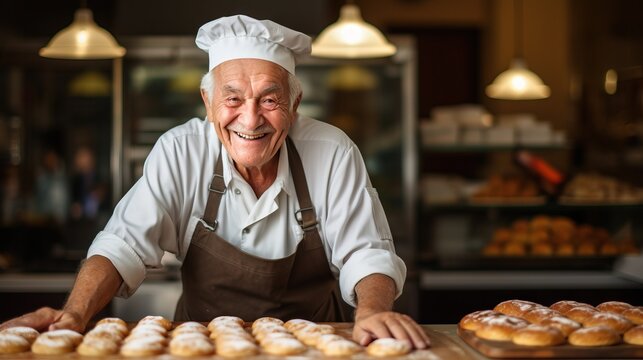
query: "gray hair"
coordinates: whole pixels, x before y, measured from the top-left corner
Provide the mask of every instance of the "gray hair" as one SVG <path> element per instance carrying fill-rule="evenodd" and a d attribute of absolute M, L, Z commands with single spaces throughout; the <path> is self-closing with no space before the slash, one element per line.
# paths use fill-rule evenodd
<path fill-rule="evenodd" d="M 302 95 L 302 89 L 301 84 L 298 78 L 292 73 L 288 72 L 289 98 L 289 107 L 291 111 L 294 106 L 296 100 L 298 96 Z M 203 75 L 201 82 L 200 88 L 206 93 L 210 102 L 212 102 L 212 97 L 214 93 L 214 75 L 213 70 Z"/>

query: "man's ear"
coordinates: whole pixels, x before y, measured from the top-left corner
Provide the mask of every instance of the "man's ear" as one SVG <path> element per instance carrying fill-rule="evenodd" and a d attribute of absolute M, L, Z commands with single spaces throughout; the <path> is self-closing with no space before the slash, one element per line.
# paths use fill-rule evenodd
<path fill-rule="evenodd" d="M 296 98 L 292 107 L 292 110 L 296 115 L 297 111 L 297 110 L 302 98 L 302 94 L 304 93 L 300 93 L 298 97 Z"/>
<path fill-rule="evenodd" d="M 200 93 L 205 106 L 206 106 L 206 110 L 209 109 L 210 105 L 210 100 L 208 94 L 204 89 L 200 89 Z"/>

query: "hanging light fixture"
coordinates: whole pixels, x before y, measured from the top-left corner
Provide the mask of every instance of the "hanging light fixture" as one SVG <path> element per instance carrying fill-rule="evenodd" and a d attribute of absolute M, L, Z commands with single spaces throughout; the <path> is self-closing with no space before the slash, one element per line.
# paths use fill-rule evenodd
<path fill-rule="evenodd" d="M 119 58 L 125 55 L 126 50 L 118 44 L 112 35 L 107 31 L 96 24 L 93 19 L 93 15 L 91 10 L 83 6 L 75 12 L 73 23 L 57 33 L 44 48 L 40 49 L 39 53 L 42 57 L 65 59 L 104 59 Z"/>
<path fill-rule="evenodd" d="M 360 9 L 351 1 L 341 7 L 339 18 L 337 22 L 330 25 L 322 31 L 312 44 L 312 55 L 317 57 L 354 59 L 359 58 L 373 58 L 390 56 L 396 53 L 396 47 L 388 41 L 382 33 L 374 26 L 364 21 L 361 16 Z"/>
<path fill-rule="evenodd" d="M 540 77 L 528 69 L 522 55 L 522 0 L 518 0 L 514 2 L 514 50 L 516 54 L 510 65 L 510 68 L 497 76 L 492 83 L 486 87 L 486 94 L 492 98 L 511 100 L 543 99 L 550 97 L 550 88 L 544 84 Z"/>

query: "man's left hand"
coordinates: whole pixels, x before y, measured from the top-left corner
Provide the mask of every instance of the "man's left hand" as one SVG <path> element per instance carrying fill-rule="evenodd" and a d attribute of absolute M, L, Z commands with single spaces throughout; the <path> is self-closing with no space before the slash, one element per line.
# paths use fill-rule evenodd
<path fill-rule="evenodd" d="M 430 346 L 430 339 L 421 327 L 409 316 L 395 312 L 389 311 L 355 316 L 356 317 L 353 332 L 353 336 L 354 340 L 365 346 L 375 339 L 382 338 L 394 338 L 408 341 L 417 349 L 423 349 Z"/>

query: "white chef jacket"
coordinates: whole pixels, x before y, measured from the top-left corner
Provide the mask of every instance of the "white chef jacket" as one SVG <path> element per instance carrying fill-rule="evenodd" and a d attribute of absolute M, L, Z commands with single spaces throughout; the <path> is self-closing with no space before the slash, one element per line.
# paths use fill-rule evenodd
<path fill-rule="evenodd" d="M 292 255 L 303 236 L 303 231 L 295 219 L 295 213 L 299 207 L 288 164 L 286 143 L 280 148 L 277 179 L 258 199 L 250 186 L 237 171 L 210 122 L 195 118 L 168 131 L 160 137 L 145 162 L 142 176 L 119 202 L 104 230 L 98 233 L 88 251 L 87 257 L 98 255 L 108 257 L 125 281 L 117 294 L 127 298 L 139 287 L 146 274 L 146 269 L 160 267 L 164 251 L 172 253 L 181 261 L 185 258 L 196 224 L 204 214 L 210 183 L 219 151 L 223 151 L 223 174 L 227 190 L 222 199 L 219 210 L 217 234 L 242 251 L 266 259 L 277 259 Z M 395 253 L 391 233 L 376 190 L 372 187 L 361 155 L 355 144 L 340 130 L 326 123 L 299 116 L 289 132 L 301 158 L 311 197 L 319 222 L 318 228 L 332 272 L 338 276 L 343 300 L 354 306 L 354 286 L 363 278 L 374 273 L 386 274 L 396 282 L 398 297 L 402 290 L 406 274 L 405 264 Z"/>

